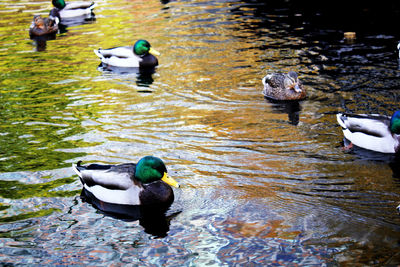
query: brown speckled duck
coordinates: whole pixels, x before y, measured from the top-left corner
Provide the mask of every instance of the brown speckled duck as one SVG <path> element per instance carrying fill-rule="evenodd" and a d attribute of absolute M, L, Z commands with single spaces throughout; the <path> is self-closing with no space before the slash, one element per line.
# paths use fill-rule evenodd
<path fill-rule="evenodd" d="M 29 30 L 29 34 L 31 38 L 41 36 L 49 35 L 57 33 L 58 29 L 58 20 L 56 17 L 54 20 L 49 18 L 43 18 L 39 15 L 35 15 Z"/>
<path fill-rule="evenodd" d="M 297 72 L 291 71 L 288 74 L 278 73 L 269 74 L 264 77 L 262 81 L 264 86 L 263 93 L 265 97 L 275 100 L 287 101 L 296 100 L 302 100 L 306 98 L 306 92 L 302 84 L 298 78 Z"/>

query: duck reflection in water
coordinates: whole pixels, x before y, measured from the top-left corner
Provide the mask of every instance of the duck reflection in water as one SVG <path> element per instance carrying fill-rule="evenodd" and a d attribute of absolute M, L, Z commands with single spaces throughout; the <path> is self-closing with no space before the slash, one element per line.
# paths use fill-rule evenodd
<path fill-rule="evenodd" d="M 277 111 L 283 113 L 287 113 L 288 115 L 288 119 L 289 123 L 296 126 L 299 122 L 301 107 L 299 101 L 279 101 L 275 100 L 265 97 L 266 100 L 271 103 L 272 108 Z"/>
<path fill-rule="evenodd" d="M 152 76 L 155 72 L 156 68 L 155 67 L 149 68 L 140 68 L 124 67 L 120 67 L 109 65 L 102 63 L 100 63 L 97 69 L 104 72 L 117 75 L 124 76 L 126 76 L 122 78 L 125 78 L 130 75 L 135 75 L 137 85 L 143 87 L 149 87 L 154 81 L 154 80 Z M 153 92 L 148 90 L 147 90 L 143 90 L 143 92 Z"/>
<path fill-rule="evenodd" d="M 47 47 L 47 40 L 53 40 L 55 39 L 55 35 L 54 37 L 49 39 L 47 36 L 37 36 L 39 37 L 34 37 L 30 38 L 34 41 L 36 47 L 36 51 L 39 52 L 45 51 Z"/>
<path fill-rule="evenodd" d="M 340 145 L 343 151 L 347 153 L 353 154 L 359 159 L 363 161 L 370 161 L 381 162 L 385 164 L 388 164 L 392 171 L 392 177 L 400 180 L 400 154 L 383 153 L 374 151 L 357 146 L 353 145 L 348 139 L 344 138 Z"/>
<path fill-rule="evenodd" d="M 103 212 L 107 216 L 126 221 L 139 221 L 139 224 L 143 227 L 145 232 L 157 238 L 161 238 L 167 236 L 169 229 L 171 220 L 179 215 L 180 211 L 171 214 L 167 216 L 166 214 L 172 203 L 161 205 L 123 205 L 104 202 L 99 200 L 90 192 L 83 188 L 81 192 L 81 199 L 86 202 L 92 205 L 97 209 Z"/>

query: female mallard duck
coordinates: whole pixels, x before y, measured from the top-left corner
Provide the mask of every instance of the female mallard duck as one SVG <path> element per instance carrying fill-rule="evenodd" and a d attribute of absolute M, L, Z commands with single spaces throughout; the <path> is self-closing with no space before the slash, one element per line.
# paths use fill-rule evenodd
<path fill-rule="evenodd" d="M 285 101 L 296 100 L 303 100 L 306 96 L 306 92 L 302 84 L 298 78 L 297 72 L 291 71 L 287 74 L 277 73 L 267 75 L 263 78 L 262 82 L 264 86 L 263 93 L 265 97 L 275 100 L 281 100 Z"/>
<path fill-rule="evenodd" d="M 139 40 L 132 46 L 119 47 L 107 49 L 102 49 L 94 50 L 94 52 L 101 60 L 102 64 L 109 65 L 117 67 L 148 68 L 155 68 L 158 64 L 158 59 L 153 55 L 160 55 L 156 50 L 152 49 L 150 43 L 145 40 Z"/>
<path fill-rule="evenodd" d="M 109 165 L 91 164 L 87 166 L 81 166 L 80 162 L 73 164 L 73 168 L 80 178 L 85 190 L 92 194 L 98 200 L 103 202 L 122 205 L 167 205 L 172 203 L 174 199 L 173 189 L 168 185 L 179 187 L 179 184 L 172 178 L 168 176 L 166 167 L 161 159 L 151 156 L 145 156 L 136 164 L 132 163 L 128 163 L 117 165 Z"/>
<path fill-rule="evenodd" d="M 47 35 L 55 34 L 58 30 L 58 19 L 53 20 L 49 18 L 43 18 L 39 15 L 35 15 L 29 30 L 29 34 L 31 38 L 36 37 Z"/>
<path fill-rule="evenodd" d="M 394 113 L 392 117 L 377 115 L 376 114 L 370 115 L 363 114 L 359 115 L 351 114 L 337 114 L 337 120 L 343 131 L 344 137 L 350 141 L 351 145 L 347 148 L 351 148 L 352 144 L 365 149 L 383 153 L 400 153 L 400 109 Z"/>
<path fill-rule="evenodd" d="M 62 22 L 62 19 L 77 17 L 88 15 L 91 15 L 95 6 L 95 2 L 85 1 L 73 2 L 67 3 L 66 4 L 64 0 L 52 0 L 52 3 L 54 7 L 50 12 L 50 16 L 54 17 L 58 17 Z"/>

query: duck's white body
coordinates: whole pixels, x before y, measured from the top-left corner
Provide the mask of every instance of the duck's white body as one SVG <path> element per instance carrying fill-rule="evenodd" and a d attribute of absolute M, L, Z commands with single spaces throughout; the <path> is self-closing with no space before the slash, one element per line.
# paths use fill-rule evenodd
<path fill-rule="evenodd" d="M 96 5 L 95 3 L 91 2 L 86 2 L 80 1 L 82 2 L 74 2 L 66 3 L 66 5 L 63 9 L 59 10 L 59 12 L 61 19 L 77 17 L 81 16 L 90 15 Z"/>
<path fill-rule="evenodd" d="M 378 115 L 367 115 L 363 114 L 359 115 L 351 115 L 338 113 L 337 116 L 337 120 L 343 131 L 345 138 L 355 145 L 362 148 L 383 153 L 394 153 L 398 152 L 400 144 L 400 135 L 394 134 L 389 130 L 390 121 L 390 117 Z"/>
<path fill-rule="evenodd" d="M 397 48 L 399 52 L 399 61 L 400 59 L 400 42 L 399 40 L 397 47 Z"/>
<path fill-rule="evenodd" d="M 123 47 L 119 47 L 108 49 L 102 49 L 94 50 L 94 53 L 100 58 L 101 62 L 107 65 L 109 65 L 119 67 L 123 67 L 130 68 L 128 67 L 137 68 L 141 65 L 140 64 L 141 60 L 142 62 L 142 58 L 138 56 L 133 53 L 133 46 L 125 46 Z"/>
<path fill-rule="evenodd" d="M 87 191 L 91 193 L 99 200 L 104 202 L 125 205 L 140 205 L 142 204 L 139 198 L 140 194 L 144 189 L 140 182 L 134 182 L 133 179 L 135 164 L 128 164 L 114 165 L 109 168 L 105 169 L 100 168 L 96 169 L 87 169 L 78 165 L 74 164 L 72 166 L 75 173 L 79 176 L 84 187 Z"/>

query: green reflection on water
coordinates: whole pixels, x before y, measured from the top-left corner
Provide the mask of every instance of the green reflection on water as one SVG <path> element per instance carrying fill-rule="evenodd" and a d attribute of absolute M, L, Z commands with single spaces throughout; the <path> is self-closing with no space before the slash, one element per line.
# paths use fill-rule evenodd
<path fill-rule="evenodd" d="M 4 198 L 13 199 L 21 199 L 35 197 L 68 197 L 76 195 L 80 191 L 58 191 L 60 190 L 50 191 L 53 189 L 63 185 L 72 183 L 76 181 L 76 177 L 69 177 L 55 180 L 50 182 L 35 184 L 25 184 L 18 181 L 4 181 L 0 180 L 0 196 Z"/>
<path fill-rule="evenodd" d="M 4 217 L 0 218 L 0 223 L 7 223 L 12 222 L 29 219 L 31 218 L 47 216 L 53 213 L 53 212 L 57 212 L 61 211 L 59 209 L 51 208 L 49 209 L 45 209 L 33 212 L 31 212 L 20 214 L 14 216 Z"/>

